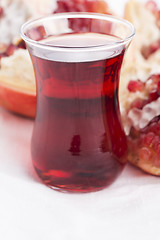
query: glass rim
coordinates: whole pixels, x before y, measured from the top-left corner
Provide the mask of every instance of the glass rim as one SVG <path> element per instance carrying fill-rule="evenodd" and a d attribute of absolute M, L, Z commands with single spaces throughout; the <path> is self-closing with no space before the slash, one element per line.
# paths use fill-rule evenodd
<path fill-rule="evenodd" d="M 119 46 L 124 45 L 131 41 L 134 36 L 136 31 L 135 28 L 132 23 L 122 18 L 110 15 L 98 13 L 82 12 L 67 12 L 63 13 L 57 13 L 50 15 L 41 17 L 36 19 L 32 19 L 26 22 L 22 25 L 20 30 L 20 34 L 23 40 L 28 44 L 45 49 L 51 50 L 62 51 L 80 51 L 84 50 L 85 51 L 89 51 L 95 49 L 102 49 L 109 50 L 116 46 Z M 103 20 L 107 20 L 114 23 L 120 23 L 129 28 L 131 33 L 125 38 L 114 42 L 110 44 L 105 44 L 97 46 L 81 47 L 73 47 L 57 46 L 51 45 L 31 39 L 31 38 L 25 35 L 25 29 L 35 24 L 36 23 L 43 23 L 44 20 L 58 19 L 62 19 L 63 18 L 81 18 Z"/>

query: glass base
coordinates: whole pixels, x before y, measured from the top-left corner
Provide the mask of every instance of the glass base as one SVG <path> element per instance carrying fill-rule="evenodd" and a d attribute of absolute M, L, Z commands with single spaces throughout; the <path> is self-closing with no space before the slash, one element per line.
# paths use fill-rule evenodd
<path fill-rule="evenodd" d="M 83 177 L 83 180 L 82 178 L 80 183 L 79 180 L 79 178 L 72 180 L 74 179 L 55 178 L 52 176 L 50 176 L 46 177 L 46 173 L 44 173 L 42 174 L 36 167 L 35 170 L 40 179 L 45 185 L 54 190 L 64 193 L 85 193 L 96 192 L 104 189 L 111 185 L 118 177 L 122 171 L 123 170 L 123 166 L 122 169 L 116 172 L 114 172 L 114 177 L 111 173 L 107 174 L 106 173 L 106 178 L 98 176 L 90 177 Z M 63 181 L 63 185 L 62 183 Z"/>

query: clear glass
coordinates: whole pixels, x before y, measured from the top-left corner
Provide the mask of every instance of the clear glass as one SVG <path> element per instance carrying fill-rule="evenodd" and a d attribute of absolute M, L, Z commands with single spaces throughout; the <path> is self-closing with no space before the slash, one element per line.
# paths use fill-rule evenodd
<path fill-rule="evenodd" d="M 104 188 L 112 183 L 122 171 L 126 163 L 127 147 L 127 141 L 121 123 L 118 98 L 119 76 L 124 54 L 131 40 L 135 33 L 134 27 L 129 22 L 108 15 L 89 13 L 61 13 L 28 22 L 23 25 L 21 29 L 21 34 L 26 43 L 31 56 L 35 72 L 37 87 L 37 109 L 35 123 L 33 132 L 31 148 L 33 164 L 37 173 L 44 183 L 53 188 L 61 191 L 82 192 L 96 191 Z"/>

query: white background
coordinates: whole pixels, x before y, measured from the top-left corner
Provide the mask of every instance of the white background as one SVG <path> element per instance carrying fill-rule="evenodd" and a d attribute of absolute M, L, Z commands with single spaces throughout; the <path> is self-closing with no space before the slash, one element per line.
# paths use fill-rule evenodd
<path fill-rule="evenodd" d="M 160 226 L 160 178 L 147 175 L 139 170 L 129 165 L 127 166 L 122 174 L 115 183 L 108 188 L 99 192 L 87 194 L 65 194 L 54 191 L 43 185 L 36 176 L 33 169 L 30 156 L 30 143 L 33 126 L 33 121 L 16 116 L 0 108 L 0 239 L 5 240 L 102 240 L 116 240 L 120 239 L 127 240 L 160 240 L 159 232 Z M 112 1 L 111 5 L 116 7 L 119 12 L 123 5 L 121 0 Z"/>

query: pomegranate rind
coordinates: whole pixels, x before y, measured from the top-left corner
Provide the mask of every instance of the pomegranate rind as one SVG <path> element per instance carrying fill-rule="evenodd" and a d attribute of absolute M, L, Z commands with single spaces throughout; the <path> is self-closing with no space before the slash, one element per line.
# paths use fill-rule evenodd
<path fill-rule="evenodd" d="M 7 85 L 0 83 L 0 105 L 12 112 L 28 117 L 33 118 L 35 117 L 36 109 L 36 94 L 27 92 L 23 92 L 22 89 L 19 92 L 17 88 L 13 88 Z"/>
<path fill-rule="evenodd" d="M 9 57 L 1 59 L 0 80 L 0 105 L 5 108 L 13 112 L 26 116 L 31 117 L 35 117 L 36 95 L 36 86 L 34 73 L 31 61 L 28 54 L 27 50 L 16 50 L 13 55 Z M 44 1 L 46 0 L 36 0 L 32 1 L 32 12 L 30 8 L 31 0 L 25 1 L 27 0 L 16 0 L 19 2 L 24 2 L 26 6 L 29 10 L 29 16 L 35 16 L 33 17 L 41 16 L 53 12 L 56 7 L 56 1 L 50 0 Z M 100 0 L 101 1 L 93 1 L 93 6 L 89 0 L 89 5 L 94 11 L 99 12 L 104 12 L 108 11 L 108 6 L 105 2 Z M 13 39 L 13 42 L 18 40 L 17 39 Z"/>
<path fill-rule="evenodd" d="M 1 106 L 11 111 L 24 116 L 33 118 L 35 116 L 36 102 L 36 90 L 34 73 L 32 64 L 27 50 L 21 49 L 17 49 L 15 48 L 9 57 L 1 57 L 0 62 L 0 106 Z M 2 28 L 5 32 L 5 27 L 2 25 L 6 24 L 7 26 L 7 21 L 10 21 L 9 10 L 13 16 L 13 21 L 10 27 L 6 30 L 9 34 L 10 38 L 6 38 L 4 44 L 2 40 L 0 45 L 0 49 L 3 53 L 3 45 L 11 45 L 16 43 L 19 35 L 19 29 L 22 23 L 34 16 L 34 10 L 29 6 L 25 0 L 9 0 L 7 1 L 5 0 L 1 2 L 2 9 L 4 7 L 4 14 L 2 17 L 6 17 L 6 21 L 1 21 Z M 20 12 L 21 17 L 18 23 L 15 18 L 16 14 L 19 15 Z M 14 24 L 15 22 L 15 33 L 13 30 Z"/>
<path fill-rule="evenodd" d="M 153 54 L 147 59 L 144 58 L 141 52 L 142 47 L 145 45 L 149 45 L 156 41 L 160 38 L 160 31 L 156 23 L 156 19 L 153 13 L 146 8 L 144 3 L 135 0 L 131 0 L 126 4 L 125 13 L 125 18 L 134 24 L 136 31 L 136 35 L 127 54 L 125 63 L 123 67 L 121 78 L 120 89 L 120 98 L 122 117 L 125 129 L 127 126 L 127 114 L 130 109 L 132 103 L 137 99 L 143 100 L 147 99 L 148 95 L 143 91 L 132 92 L 128 91 L 127 87 L 130 80 L 135 80 L 139 79 L 144 82 L 153 74 L 157 74 L 159 68 L 158 66 L 160 62 L 160 52 L 159 50 Z M 129 139 L 129 146 L 128 161 L 133 165 L 137 167 L 147 173 L 153 175 L 160 176 L 160 167 L 155 164 L 151 159 L 151 156 L 147 159 L 143 157 L 140 157 L 138 152 L 140 147 L 137 142 L 135 149 L 134 142 L 132 146 Z M 130 136 L 127 138 L 130 139 Z"/>
<path fill-rule="evenodd" d="M 146 162 L 145 162 L 139 158 L 137 157 L 136 161 L 132 154 L 129 154 L 128 157 L 128 161 L 135 166 L 139 168 L 145 172 L 149 174 L 156 175 L 156 176 L 160 176 L 160 168 L 153 166 L 152 163 Z"/>
<path fill-rule="evenodd" d="M 20 50 L 22 49 L 15 51 L 13 55 L 9 57 L 1 59 L 0 82 L 0 104 L 1 106 L 6 108 L 11 111 L 19 114 L 25 116 L 31 117 L 35 117 L 36 101 L 36 86 L 33 68 L 29 55 L 27 51 L 28 50 Z"/>

